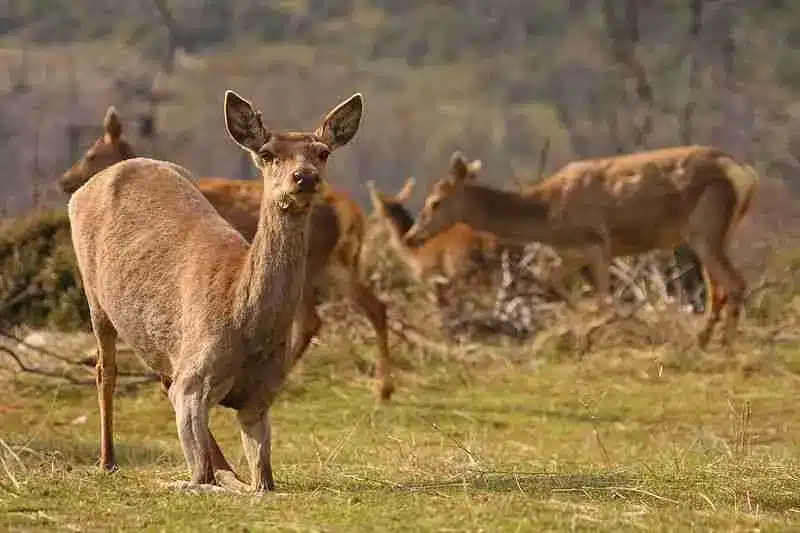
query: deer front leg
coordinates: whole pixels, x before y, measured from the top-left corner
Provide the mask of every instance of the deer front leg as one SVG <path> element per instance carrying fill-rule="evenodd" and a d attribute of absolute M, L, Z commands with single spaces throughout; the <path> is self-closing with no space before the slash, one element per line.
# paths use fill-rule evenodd
<path fill-rule="evenodd" d="M 613 305 L 612 299 L 610 293 L 610 263 L 611 259 L 608 251 L 608 247 L 600 244 L 588 248 L 586 252 L 587 262 L 595 289 L 597 298 L 598 312 L 602 311 Z"/>
<path fill-rule="evenodd" d="M 266 406 L 257 405 L 246 407 L 238 411 L 237 417 L 241 427 L 241 436 L 244 453 L 250 469 L 251 481 L 251 490 L 257 493 L 262 493 L 275 488 L 271 464 L 271 428 L 268 410 Z"/>
<path fill-rule="evenodd" d="M 547 282 L 551 291 L 565 302 L 568 307 L 574 310 L 578 308 L 576 300 L 565 284 L 567 277 L 587 264 L 588 260 L 585 256 L 572 252 L 567 252 L 559 251 L 561 262 L 555 269 L 551 271 L 547 278 Z"/>
<path fill-rule="evenodd" d="M 232 472 L 235 478 L 235 472 L 223 453 L 209 427 L 208 437 L 211 448 L 211 452 L 212 462 L 215 473 L 220 470 Z M 169 390 L 173 381 L 168 377 L 162 375 L 161 380 L 162 391 L 165 396 L 169 397 Z"/>
<path fill-rule="evenodd" d="M 207 396 L 204 392 L 202 384 L 203 380 L 198 376 L 189 375 L 180 377 L 171 384 L 168 394 L 176 414 L 176 421 L 179 437 L 186 461 L 192 472 L 191 480 L 188 486 L 215 484 L 213 464 L 213 456 L 208 419 L 209 412 Z"/>

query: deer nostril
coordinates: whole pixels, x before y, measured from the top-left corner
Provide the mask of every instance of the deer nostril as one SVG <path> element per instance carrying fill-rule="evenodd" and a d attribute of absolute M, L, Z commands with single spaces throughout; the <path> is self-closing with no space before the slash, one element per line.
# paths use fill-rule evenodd
<path fill-rule="evenodd" d="M 293 173 L 294 180 L 300 192 L 312 192 L 317 189 L 320 181 L 318 172 L 310 169 L 306 169 L 302 170 L 298 170 Z"/>

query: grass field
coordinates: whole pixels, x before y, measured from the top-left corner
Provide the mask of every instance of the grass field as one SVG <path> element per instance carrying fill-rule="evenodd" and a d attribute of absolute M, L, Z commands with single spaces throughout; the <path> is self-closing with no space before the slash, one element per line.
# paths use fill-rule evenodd
<path fill-rule="evenodd" d="M 799 346 L 775 344 L 761 347 L 745 342 L 747 365 L 718 353 L 672 352 L 668 349 L 599 349 L 581 358 L 567 352 L 536 356 L 522 348 L 490 348 L 434 355 L 398 342 L 395 347 L 400 388 L 392 405 L 374 405 L 367 368 L 374 348 L 323 334 L 321 345 L 311 349 L 273 410 L 273 462 L 278 490 L 262 498 L 232 494 L 186 494 L 167 488 L 166 483 L 188 478 L 169 405 L 155 383 L 121 388 L 116 406 L 116 439 L 120 471 L 110 475 L 98 471 L 98 419 L 94 387 L 62 384 L 28 376 L 0 373 L 0 459 L 0 529 L 8 531 L 98 531 L 103 530 L 242 531 L 797 531 L 800 526 L 800 461 Z M 244 464 L 233 414 L 223 409 L 214 412 L 212 424 L 224 450 L 240 469 Z"/>

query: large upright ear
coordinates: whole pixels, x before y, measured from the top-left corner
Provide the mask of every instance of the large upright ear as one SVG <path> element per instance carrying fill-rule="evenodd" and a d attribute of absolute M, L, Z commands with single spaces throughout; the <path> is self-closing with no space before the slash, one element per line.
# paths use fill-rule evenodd
<path fill-rule="evenodd" d="M 375 185 L 374 181 L 371 180 L 366 182 L 366 186 L 368 190 L 371 202 L 372 202 L 373 208 L 375 210 L 379 209 L 382 204 L 382 200 L 381 193 L 377 189 Z"/>
<path fill-rule="evenodd" d="M 450 172 L 451 176 L 457 181 L 462 180 L 467 177 L 469 172 L 467 163 L 463 155 L 460 151 L 455 151 L 451 157 Z"/>
<path fill-rule="evenodd" d="M 224 107 L 225 122 L 227 131 L 233 140 L 243 148 L 253 153 L 257 153 L 269 139 L 270 133 L 264 128 L 260 112 L 256 111 L 250 102 L 246 100 L 230 89 L 225 92 Z"/>
<path fill-rule="evenodd" d="M 331 150 L 338 148 L 348 143 L 355 135 L 358 130 L 363 111 L 363 99 L 361 93 L 357 93 L 338 105 L 329 112 L 315 133 Z"/>
<path fill-rule="evenodd" d="M 411 195 L 413 188 L 415 184 L 415 177 L 409 177 L 402 188 L 395 196 L 395 200 L 400 203 L 404 203 L 408 201 Z"/>
<path fill-rule="evenodd" d="M 472 177 L 477 177 L 477 174 L 481 171 L 482 167 L 482 162 L 480 159 L 476 159 L 472 161 L 467 165 L 467 170 L 468 174 Z"/>
<path fill-rule="evenodd" d="M 107 109 L 103 120 L 104 134 L 108 141 L 118 141 L 122 134 L 122 127 L 117 110 L 116 110 L 115 106 L 111 105 Z"/>

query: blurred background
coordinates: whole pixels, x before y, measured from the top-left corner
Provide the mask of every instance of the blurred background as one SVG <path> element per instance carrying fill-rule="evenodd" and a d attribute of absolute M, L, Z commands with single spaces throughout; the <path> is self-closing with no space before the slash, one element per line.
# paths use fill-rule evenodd
<path fill-rule="evenodd" d="M 763 196 L 780 205 L 782 224 L 791 215 L 800 148 L 800 3 L 777 0 L 747 3 L 740 0 L 448 0 L 238 0 L 231 2 L 216 0 L 3 0 L 0 4 L 0 166 L 0 210 L 14 215 L 36 204 L 65 202 L 53 182 L 98 135 L 105 107 L 113 103 L 121 112 L 127 136 L 139 154 L 167 158 L 189 167 L 198 176 L 250 177 L 250 168 L 224 133 L 221 109 L 223 90 L 233 87 L 262 107 L 266 121 L 277 128 L 311 127 L 334 103 L 358 90 L 366 96 L 366 117 L 356 143 L 333 159 L 333 182 L 366 208 L 368 197 L 362 183 L 371 178 L 390 191 L 411 174 L 419 179 L 412 206 L 418 207 L 430 181 L 443 173 L 451 153 L 456 147 L 485 162 L 484 178 L 502 186 L 537 177 L 541 152 L 546 148 L 545 172 L 574 159 L 690 142 L 714 144 L 755 165 L 776 181 Z M 778 208 L 771 204 L 762 217 L 777 217 Z"/>

